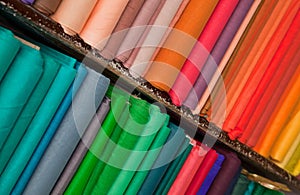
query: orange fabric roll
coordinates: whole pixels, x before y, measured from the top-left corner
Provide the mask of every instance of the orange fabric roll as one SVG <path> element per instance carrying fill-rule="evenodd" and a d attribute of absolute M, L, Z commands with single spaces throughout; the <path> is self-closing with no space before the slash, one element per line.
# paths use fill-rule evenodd
<path fill-rule="evenodd" d="M 293 109 L 297 112 L 296 114 L 291 116 L 289 121 L 287 125 L 283 128 L 272 148 L 270 153 L 270 157 L 274 160 L 279 162 L 283 161 L 284 158 L 290 149 L 298 134 L 300 134 L 300 100 L 298 100 L 298 105 Z"/>
<path fill-rule="evenodd" d="M 255 151 L 266 157 L 268 157 L 270 153 L 271 148 L 276 140 L 276 139 L 282 128 L 286 125 L 289 120 L 289 115 L 295 105 L 299 99 L 300 83 L 300 66 L 298 66 L 296 71 L 279 101 L 265 128 L 264 129 L 262 134 L 258 142 L 254 148 Z"/>
<path fill-rule="evenodd" d="M 145 76 L 145 79 L 158 89 L 168 92 L 172 86 L 186 58 L 189 54 L 208 20 L 219 0 L 212 0 L 208 1 L 204 0 L 191 0 L 185 9 L 180 18 L 175 25 L 173 31 L 171 31 L 161 50 L 159 52 L 154 60 Z"/>
<path fill-rule="evenodd" d="M 254 45 L 258 41 L 260 34 L 262 37 L 262 29 L 265 29 L 266 22 L 269 18 L 272 11 L 278 0 L 266 0 L 260 4 L 261 6 L 255 17 L 250 27 L 249 25 L 248 31 L 242 42 L 232 55 L 227 65 L 229 68 L 225 78 L 224 76 L 224 82 L 226 93 L 226 100 L 217 97 L 222 97 L 222 91 L 216 93 L 216 99 L 213 103 L 212 107 L 217 108 L 222 104 L 224 104 L 224 100 L 226 103 L 226 116 L 228 115 L 230 108 L 230 101 L 235 93 L 234 89 L 235 85 L 239 84 L 239 78 L 241 81 L 241 75 L 239 75 L 241 67 L 245 59 L 249 54 Z M 213 118 L 215 124 L 222 128 L 222 124 L 223 113 L 217 112 Z M 234 84 L 235 80 L 238 82 Z M 267 32 L 264 30 L 264 34 Z M 246 69 L 244 66 L 244 70 Z M 226 131 L 227 129 L 223 129 Z"/>
<path fill-rule="evenodd" d="M 237 74 L 232 81 L 232 85 L 230 87 L 227 92 L 227 97 L 228 103 L 226 109 L 226 113 L 228 114 L 224 123 L 223 128 L 225 131 L 229 132 L 233 130 L 237 122 L 235 119 L 231 120 L 231 116 L 228 115 L 231 113 L 233 107 L 246 84 L 247 80 L 249 79 L 250 75 L 254 69 L 257 62 L 260 57 L 265 49 L 266 46 L 270 40 L 273 34 L 277 28 L 286 10 L 291 2 L 291 0 L 285 1 L 278 1 L 275 5 L 274 9 L 271 11 L 271 15 L 262 29 L 260 29 L 260 33 L 258 37 L 254 42 L 254 44 L 251 48 L 249 52 L 244 58 L 242 63 L 239 64 L 240 68 Z M 237 135 L 232 134 L 231 138 L 236 138 Z"/>
<path fill-rule="evenodd" d="M 280 23 L 271 38 L 265 49 L 261 55 L 257 63 L 253 62 L 254 68 L 244 86 L 240 94 L 236 99 L 231 111 L 228 115 L 226 121 L 224 125 L 229 129 L 233 130 L 232 134 L 229 134 L 233 140 L 239 136 L 243 133 L 244 129 L 237 126 L 239 121 L 241 117 L 245 112 L 245 110 L 249 102 L 253 97 L 254 93 L 261 81 L 263 77 L 266 70 L 272 65 L 274 60 L 273 56 L 274 56 L 291 24 L 296 14 L 296 12 L 293 14 L 289 14 L 290 12 L 287 13 L 286 10 L 289 10 L 294 7 L 297 0 L 290 1 L 286 1 L 280 12 L 277 16 L 277 19 Z M 279 65 L 279 62 L 275 63 Z M 257 105 L 253 105 L 254 108 Z M 277 5 L 280 6 L 280 4 Z"/>

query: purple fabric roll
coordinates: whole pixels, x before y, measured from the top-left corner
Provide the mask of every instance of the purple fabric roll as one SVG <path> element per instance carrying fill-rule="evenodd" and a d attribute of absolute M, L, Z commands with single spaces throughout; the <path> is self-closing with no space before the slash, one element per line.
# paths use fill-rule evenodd
<path fill-rule="evenodd" d="M 194 110 L 199 100 L 213 76 L 226 51 L 235 35 L 252 4 L 254 0 L 244 0 L 239 2 L 234 12 L 230 18 L 228 22 L 214 47 L 210 56 L 207 60 L 193 88 L 190 92 L 187 98 L 183 104 L 188 107 L 192 110 Z"/>
<path fill-rule="evenodd" d="M 234 152 L 232 152 L 225 150 L 221 148 L 216 148 L 216 151 L 221 154 L 225 156 L 225 159 L 220 170 L 218 174 L 215 178 L 207 193 L 207 195 L 224 194 L 225 194 L 227 190 L 231 183 L 231 180 L 235 177 L 236 173 L 240 170 L 241 161 L 240 160 Z"/>
<path fill-rule="evenodd" d="M 20 1 L 26 4 L 32 5 L 33 4 L 35 0 L 22 0 Z"/>
<path fill-rule="evenodd" d="M 106 97 L 103 101 L 98 110 L 96 114 L 93 118 L 83 136 L 82 139 L 77 146 L 76 149 L 69 160 L 68 164 L 67 164 L 55 185 L 51 193 L 52 194 L 63 194 L 63 193 L 68 185 L 80 164 L 87 151 L 94 139 L 102 123 L 106 116 L 106 115 L 110 108 L 110 102 L 109 98 Z"/>
<path fill-rule="evenodd" d="M 213 182 L 218 173 L 221 168 L 223 162 L 225 158 L 223 155 L 219 154 L 218 153 L 218 157 L 215 163 L 208 174 L 200 188 L 197 193 L 197 195 L 201 195 L 206 194 Z"/>

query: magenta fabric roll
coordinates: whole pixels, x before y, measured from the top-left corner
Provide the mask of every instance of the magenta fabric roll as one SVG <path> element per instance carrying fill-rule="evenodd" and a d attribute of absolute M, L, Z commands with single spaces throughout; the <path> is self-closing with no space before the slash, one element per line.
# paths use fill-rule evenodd
<path fill-rule="evenodd" d="M 239 0 L 233 0 L 229 1 L 225 0 L 220 0 L 215 9 L 204 29 L 198 39 L 198 43 L 196 43 L 188 58 L 184 64 L 172 88 L 169 92 L 171 98 L 173 103 L 178 106 L 182 105 L 183 101 L 185 100 L 193 86 L 196 80 L 199 75 L 201 70 L 210 54 L 210 53 L 218 39 L 228 21 L 234 10 Z"/>
<path fill-rule="evenodd" d="M 183 104 L 193 110 L 195 109 L 200 98 L 203 94 L 206 89 L 208 84 L 212 78 L 226 51 L 234 37 L 247 13 L 253 3 L 253 0 L 244 0 L 239 2 L 222 33 L 220 36 L 211 53 L 211 55 L 206 62 L 193 88 L 190 92 L 188 96 Z"/>

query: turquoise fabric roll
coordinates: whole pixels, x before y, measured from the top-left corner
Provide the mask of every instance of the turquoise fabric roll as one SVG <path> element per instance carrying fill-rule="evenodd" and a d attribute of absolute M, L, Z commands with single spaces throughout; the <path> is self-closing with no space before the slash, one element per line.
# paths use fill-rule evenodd
<path fill-rule="evenodd" d="M 44 61 L 44 72 L 32 94 L 30 98 L 26 104 L 12 130 L 11 131 L 9 136 L 1 149 L 0 156 L 0 172 L 2 172 L 5 166 L 19 142 L 24 134 L 26 129 L 30 123 L 43 100 L 47 93 L 47 92 L 56 76 L 60 67 L 60 65 L 54 61 L 50 56 L 42 54 Z"/>
<path fill-rule="evenodd" d="M 16 55 L 21 45 L 20 41 L 15 38 L 14 37 L 12 32 L 0 26 L 0 70 L 0 83 L 1 81 L 12 62 Z"/>
<path fill-rule="evenodd" d="M 67 91 L 74 79 L 76 74 L 76 70 L 68 66 L 62 65 L 58 73 L 47 94 L 30 124 L 26 131 L 26 132 L 15 151 L 7 165 L 2 173 L 0 180 L 0 194 L 9 194 L 16 183 L 18 179 L 21 174 L 39 142 L 59 106 Z"/>
<path fill-rule="evenodd" d="M 13 127 L 14 123 L 17 121 L 18 117 L 25 105 L 36 85 L 43 71 L 43 59 L 40 52 L 25 45 L 22 45 L 20 51 L 14 60 L 8 72 L 7 72 L 0 85 L 0 144 L 0 149 L 2 146 Z"/>

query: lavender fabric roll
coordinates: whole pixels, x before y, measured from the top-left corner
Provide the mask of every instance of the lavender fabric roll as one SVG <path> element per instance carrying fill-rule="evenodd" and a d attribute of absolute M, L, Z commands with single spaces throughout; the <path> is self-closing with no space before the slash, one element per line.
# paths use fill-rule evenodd
<path fill-rule="evenodd" d="M 27 185 L 23 194 L 49 194 L 72 154 L 80 139 L 96 111 L 100 104 L 109 85 L 109 80 L 105 77 L 87 67 L 88 72 L 87 76 L 75 97 L 72 104 L 64 118 L 56 133 L 44 154 L 44 155 Z"/>
<path fill-rule="evenodd" d="M 111 60 L 115 57 L 120 46 L 128 31 L 128 28 L 130 28 L 140 10 L 143 5 L 145 0 L 130 0 L 127 5 L 120 18 L 117 24 L 112 33 L 112 35 L 106 44 L 105 48 L 99 53 L 105 58 Z"/>
<path fill-rule="evenodd" d="M 32 5 L 35 1 L 36 0 L 22 0 L 20 1 L 26 4 Z"/>
<path fill-rule="evenodd" d="M 122 62 L 126 62 L 143 34 L 146 29 L 147 25 L 149 22 L 152 16 L 155 12 L 159 5 L 160 5 L 161 1 L 166 1 L 164 0 L 147 0 L 143 5 L 139 13 L 133 23 L 122 43 L 118 51 L 116 59 Z"/>
<path fill-rule="evenodd" d="M 201 97 L 215 72 L 225 53 L 238 29 L 251 6 L 254 0 L 244 0 L 239 2 L 235 10 L 224 29 L 212 51 L 210 56 L 207 60 L 193 88 L 190 92 L 188 96 L 183 105 L 188 107 L 193 110 L 195 109 L 200 98 Z"/>
<path fill-rule="evenodd" d="M 216 151 L 221 154 L 225 156 L 225 159 L 219 172 L 211 186 L 207 194 L 210 195 L 221 194 L 225 194 L 230 185 L 231 182 L 235 175 L 240 169 L 241 162 L 240 160 L 235 153 L 234 153 L 220 148 L 216 148 Z"/>
<path fill-rule="evenodd" d="M 52 190 L 51 194 L 63 194 L 67 186 L 71 180 L 76 171 L 85 155 L 96 135 L 101 126 L 101 125 L 107 114 L 110 108 L 110 100 L 109 98 L 105 98 L 101 104 L 96 114 L 93 118 L 86 131 L 82 139 L 77 146 L 68 163 L 59 178 L 55 185 L 54 189 Z"/>

